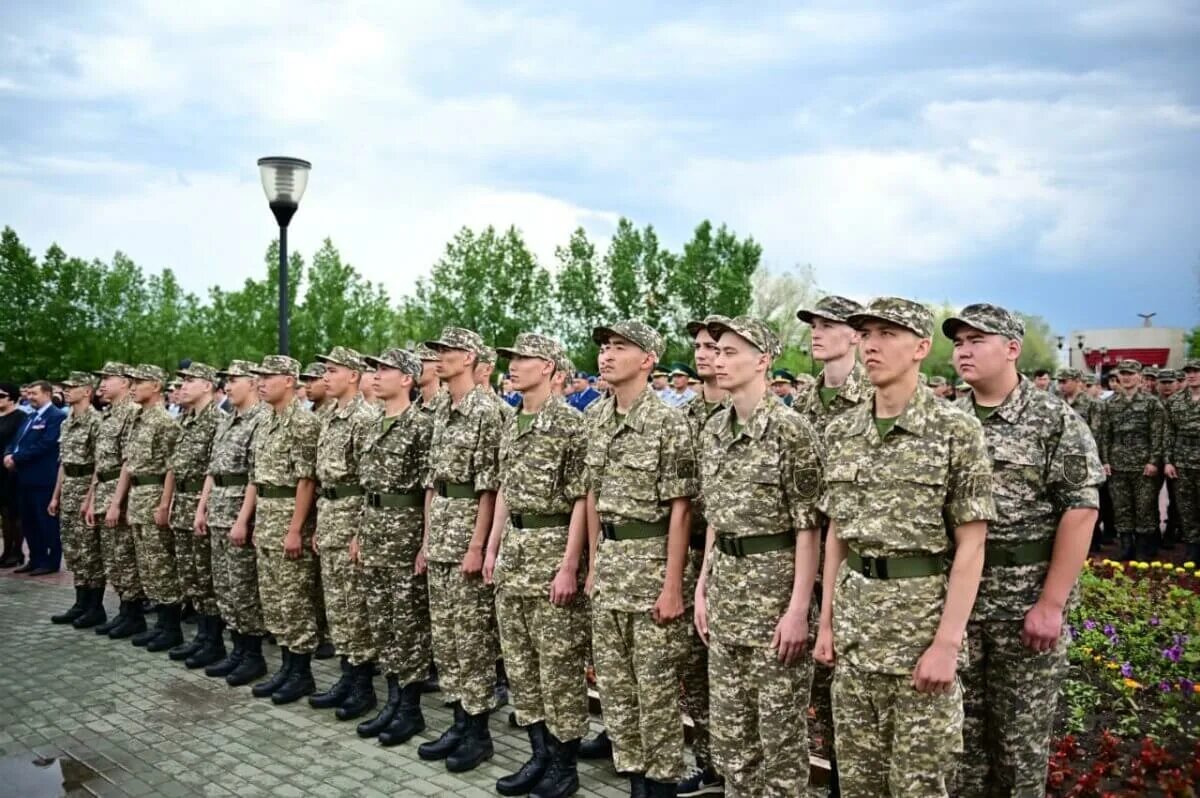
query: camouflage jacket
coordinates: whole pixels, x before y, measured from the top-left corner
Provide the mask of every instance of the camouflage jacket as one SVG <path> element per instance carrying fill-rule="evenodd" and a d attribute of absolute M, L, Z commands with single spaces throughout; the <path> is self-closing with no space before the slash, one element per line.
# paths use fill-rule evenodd
<path fill-rule="evenodd" d="M 295 487 L 301 479 L 315 480 L 317 445 L 321 423 L 314 414 L 304 409 L 296 398 L 280 413 L 269 407 L 254 432 L 250 464 L 250 479 L 254 484 L 282 487 Z M 292 519 L 295 502 L 293 497 L 265 498 L 260 494 L 256 500 L 255 519 L 255 545 L 261 548 L 282 548 L 284 538 Z M 309 556 L 308 540 L 313 528 L 313 514 L 309 513 L 303 531 L 305 557 Z"/>
<path fill-rule="evenodd" d="M 1179 468 L 1200 469 L 1200 401 L 1191 398 L 1189 391 L 1185 388 L 1172 397 L 1167 406 L 1167 427 L 1164 462 L 1171 464 Z"/>
<path fill-rule="evenodd" d="M 200 412 L 187 411 L 179 418 L 180 432 L 169 461 L 169 466 L 175 477 L 175 487 L 170 516 L 170 526 L 179 529 L 190 529 L 193 524 L 210 458 L 213 437 L 218 423 L 224 415 L 215 402 L 211 402 Z M 194 481 L 199 483 L 194 489 L 189 483 Z"/>
<path fill-rule="evenodd" d="M 700 453 L 701 489 L 709 504 L 708 523 L 719 537 L 741 538 L 817 529 L 823 520 L 816 503 L 821 493 L 822 466 L 819 436 L 803 415 L 794 413 L 767 392 L 746 424 L 735 434 L 732 424 L 736 410 L 729 406 L 720 410 L 708 421 L 701 436 Z M 786 610 L 791 598 L 795 568 L 795 547 L 737 557 L 726 555 L 714 546 L 707 597 L 711 634 L 725 644 L 766 647 L 771 643 L 775 627 Z"/>
<path fill-rule="evenodd" d="M 495 579 L 497 586 L 512 595 L 545 596 L 562 560 L 567 540 L 568 527 L 566 523 L 552 527 L 516 529 L 512 524 L 514 515 L 570 515 L 576 502 L 587 495 L 584 459 L 587 443 L 580 413 L 559 397 L 551 396 L 532 419 L 528 428 L 521 432 L 516 414 L 505 422 L 499 450 L 500 482 L 509 514 L 496 566 Z M 577 575 L 581 585 L 587 573 L 582 563 Z"/>
<path fill-rule="evenodd" d="M 1165 445 L 1166 414 L 1161 402 L 1155 397 L 1139 390 L 1130 399 L 1119 393 L 1108 399 L 1103 416 L 1100 450 L 1106 455 L 1105 463 L 1119 471 L 1140 471 L 1148 464 L 1162 464 Z"/>
<path fill-rule="evenodd" d="M 125 465 L 131 476 L 154 475 L 162 476 L 166 473 L 170 456 L 180 432 L 180 427 L 160 402 L 142 409 L 135 419 L 125 451 Z M 161 483 L 141 485 L 131 484 L 128 501 L 128 516 L 130 524 L 148 525 L 154 523 L 153 512 L 162 496 L 163 487 Z"/>
<path fill-rule="evenodd" d="M 361 394 L 357 394 L 343 407 L 334 406 L 322 419 L 317 449 L 316 476 L 322 486 L 359 482 L 359 461 L 366 443 L 374 434 L 374 429 L 380 417 L 379 410 L 367 402 Z"/>
<path fill-rule="evenodd" d="M 698 491 L 698 475 L 693 443 L 687 422 L 679 411 L 666 406 L 649 387 L 638 396 L 622 420 L 616 413 L 615 397 L 594 402 L 599 406 L 593 415 L 585 461 L 590 489 L 594 494 L 601 522 L 613 523 L 669 521 L 672 499 L 694 497 Z M 598 609 L 639 612 L 651 610 L 666 580 L 667 536 L 643 539 L 599 541 L 594 577 L 593 605 Z"/>
<path fill-rule="evenodd" d="M 802 414 L 819 433 L 823 434 L 825 429 L 833 418 L 871 398 L 874 390 L 861 363 L 856 362 L 849 374 L 828 408 L 822 403 L 820 392 L 825 383 L 824 370 L 819 374 L 814 382 L 800 390 L 792 405 L 792 409 Z"/>
<path fill-rule="evenodd" d="M 359 465 L 359 481 L 369 493 L 419 493 L 418 504 L 413 507 L 394 508 L 373 506 L 364 498 L 362 521 L 358 534 L 361 561 L 365 565 L 375 567 L 411 567 L 422 542 L 423 528 L 423 479 L 428 467 L 429 450 L 432 434 L 433 418 L 414 403 L 388 424 L 389 419 L 381 418 L 371 426 L 371 434 L 364 445 Z"/>
<path fill-rule="evenodd" d="M 59 446 L 59 462 L 65 465 L 92 467 L 96 461 L 96 447 L 102 421 L 102 415 L 90 406 L 81 414 L 77 415 L 73 410 L 62 423 Z M 82 484 L 85 490 L 90 483 L 90 474 L 80 477 L 64 476 L 64 486 L 77 483 Z"/>
<path fill-rule="evenodd" d="M 1018 386 L 982 424 L 993 469 L 993 494 L 998 518 L 988 526 L 987 548 L 1054 538 L 1061 515 L 1071 508 L 1099 508 L 1098 486 L 1105 481 L 1093 437 L 1080 416 L 1054 395 L 1037 389 L 1028 378 L 1022 377 Z M 1049 567 L 1048 561 L 1024 565 L 986 567 L 972 615 L 974 620 L 1021 620 L 1038 599 Z M 958 400 L 959 409 L 974 414 L 974 393 L 970 392 Z"/>
<path fill-rule="evenodd" d="M 245 411 L 235 411 L 220 417 L 214 434 L 207 474 L 212 475 L 249 475 L 253 437 L 258 424 L 272 412 L 268 404 L 258 402 Z M 231 528 L 235 523 L 244 501 L 246 485 L 217 486 L 213 485 L 208 501 L 208 523 L 210 527 Z"/>
<path fill-rule="evenodd" d="M 98 473 L 119 469 L 124 461 L 124 453 L 135 420 L 141 407 L 130 399 L 127 399 L 112 405 L 103 412 L 96 438 L 95 451 L 96 470 Z"/>
<path fill-rule="evenodd" d="M 874 402 L 864 402 L 830 422 L 826 430 L 825 491 L 818 506 L 835 522 L 837 536 L 859 555 L 872 557 L 949 556 L 954 528 L 972 521 L 994 521 L 996 514 L 991 481 L 991 466 L 980 422 L 956 408 L 937 400 L 930 390 L 918 388 L 888 435 L 881 440 L 874 419 Z M 843 662 L 867 671 L 899 675 L 910 674 L 920 656 L 933 640 L 945 605 L 946 575 L 897 579 L 871 579 L 853 570 L 844 561 L 837 575 L 833 613 L 836 652 Z"/>

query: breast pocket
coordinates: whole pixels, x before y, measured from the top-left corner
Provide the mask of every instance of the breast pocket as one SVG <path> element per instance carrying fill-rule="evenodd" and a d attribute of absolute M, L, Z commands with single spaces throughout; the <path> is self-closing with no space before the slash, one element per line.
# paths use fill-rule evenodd
<path fill-rule="evenodd" d="M 993 455 L 993 494 L 998 505 L 1007 505 L 1000 513 L 1001 517 L 1009 515 L 1005 510 L 1027 502 L 1032 502 L 1038 499 L 1039 488 L 1043 480 L 1043 466 L 1041 453 L 1035 449 L 1024 447 L 1014 447 L 997 449 Z"/>
<path fill-rule="evenodd" d="M 829 516 L 839 523 L 844 524 L 853 519 L 857 514 L 861 499 L 861 489 L 858 483 L 859 467 L 855 464 L 835 464 L 828 469 L 826 483 L 828 510 Z"/>
<path fill-rule="evenodd" d="M 659 466 L 657 448 L 649 450 L 629 448 L 618 457 L 614 456 L 607 471 L 604 487 L 605 492 L 618 491 L 622 495 L 637 502 L 656 502 L 658 497 L 657 486 Z"/>

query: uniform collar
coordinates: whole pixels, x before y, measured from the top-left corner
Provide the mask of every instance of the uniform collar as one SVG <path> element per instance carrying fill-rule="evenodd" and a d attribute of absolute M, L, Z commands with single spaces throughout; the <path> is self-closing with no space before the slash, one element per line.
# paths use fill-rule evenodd
<path fill-rule="evenodd" d="M 736 410 L 731 402 L 725 405 L 728 409 L 727 417 L 719 432 L 719 440 L 723 445 L 727 445 L 738 437 L 744 436 L 754 440 L 760 440 L 768 430 L 773 413 L 790 410 L 768 390 L 764 394 L 756 406 L 749 420 L 735 436 L 733 425 L 736 418 Z"/>
<path fill-rule="evenodd" d="M 837 396 L 855 404 L 861 402 L 869 393 L 869 384 L 864 367 L 856 360 L 844 383 L 837 387 Z M 823 388 L 830 387 L 825 385 L 824 368 L 816 379 L 815 385 L 818 392 Z"/>
<path fill-rule="evenodd" d="M 928 420 L 935 406 L 936 399 L 930 390 L 919 385 L 896 421 L 893 426 L 919 437 L 924 436 Z M 852 431 L 856 434 L 867 434 L 874 421 L 874 401 L 859 404 L 862 409 L 854 418 Z"/>
<path fill-rule="evenodd" d="M 365 403 L 361 393 L 356 393 L 348 403 L 343 407 L 338 408 L 335 403 L 334 417 L 344 420 L 353 415 Z"/>
<path fill-rule="evenodd" d="M 623 425 L 628 427 L 639 433 L 644 431 L 646 421 L 645 417 L 653 403 L 662 401 L 648 384 L 638 395 L 625 415 Z M 616 397 L 613 395 L 601 412 L 601 423 L 609 423 L 616 413 Z"/>
<path fill-rule="evenodd" d="M 552 415 L 555 408 L 551 407 L 556 403 L 565 403 L 564 399 L 555 395 L 551 394 L 536 413 L 534 413 L 530 424 L 523 432 L 517 421 L 517 433 L 515 437 L 519 438 L 534 431 L 545 432 L 551 427 Z M 522 401 L 516 408 L 518 415 L 522 413 L 524 406 Z"/>
<path fill-rule="evenodd" d="M 1038 390 L 1029 378 L 1020 374 L 1018 385 L 1005 398 L 1000 405 L 996 407 L 992 415 L 998 417 L 1011 424 L 1017 423 L 1020 419 L 1029 403 L 1033 391 Z M 975 395 L 972 388 L 963 399 L 962 409 L 973 415 L 975 406 Z"/>

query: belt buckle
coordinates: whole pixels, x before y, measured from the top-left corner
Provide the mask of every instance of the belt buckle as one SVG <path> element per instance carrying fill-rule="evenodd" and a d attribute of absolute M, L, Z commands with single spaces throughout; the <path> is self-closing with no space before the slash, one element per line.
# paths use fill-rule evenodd
<path fill-rule="evenodd" d="M 872 570 L 873 558 L 867 557 L 861 557 L 861 564 L 860 573 L 866 578 L 872 578 Z"/>
<path fill-rule="evenodd" d="M 439 496 L 444 498 L 448 497 L 448 490 L 447 483 L 443 481 L 436 482 L 436 491 Z"/>
<path fill-rule="evenodd" d="M 381 504 L 382 496 L 378 493 L 370 493 L 367 497 L 367 506 L 378 508 L 382 506 Z"/>
<path fill-rule="evenodd" d="M 521 513 L 510 513 L 510 522 L 515 529 L 524 529 L 523 521 L 523 517 Z"/>
<path fill-rule="evenodd" d="M 608 522 L 601 522 L 601 530 L 602 536 L 606 539 L 615 539 L 615 528 L 613 524 Z"/>

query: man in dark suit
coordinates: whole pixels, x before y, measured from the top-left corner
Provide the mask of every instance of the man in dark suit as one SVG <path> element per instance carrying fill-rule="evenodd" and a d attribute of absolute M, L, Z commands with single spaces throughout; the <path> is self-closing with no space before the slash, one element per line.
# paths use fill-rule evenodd
<path fill-rule="evenodd" d="M 37 576 L 58 572 L 62 553 L 58 518 L 47 512 L 58 474 L 60 429 L 67 412 L 52 404 L 52 386 L 46 380 L 30 384 L 29 393 L 31 411 L 14 439 L 5 450 L 3 465 L 16 479 L 20 505 L 20 517 L 30 554 L 29 564 L 15 570 Z"/>

